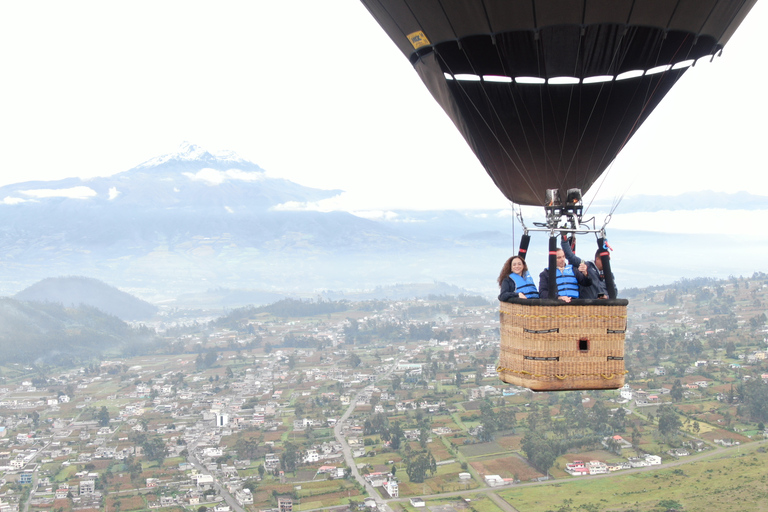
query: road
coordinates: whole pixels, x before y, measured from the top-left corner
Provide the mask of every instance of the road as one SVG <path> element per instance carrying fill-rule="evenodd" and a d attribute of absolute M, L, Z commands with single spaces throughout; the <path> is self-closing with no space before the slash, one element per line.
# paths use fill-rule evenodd
<path fill-rule="evenodd" d="M 247 512 L 237 501 L 218 481 L 215 475 L 213 475 L 213 486 L 219 493 L 223 497 L 225 502 L 236 512 Z M 187 447 L 188 452 L 187 461 L 193 465 L 198 470 L 198 474 L 203 474 L 210 475 L 211 473 L 206 469 L 203 466 L 194 454 L 196 443 L 193 443 Z"/>
<path fill-rule="evenodd" d="M 350 401 L 350 405 L 336 424 L 334 428 L 334 434 L 337 441 L 341 444 L 346 464 L 350 467 L 352 476 L 362 485 L 370 497 L 374 498 L 378 509 L 387 512 L 392 512 L 390 507 L 386 504 L 388 500 L 384 500 L 377 490 L 360 475 L 353 457 L 351 449 L 345 437 L 342 432 L 342 426 L 356 408 L 357 399 L 365 388 L 359 390 Z M 395 364 L 386 372 L 378 376 L 377 381 L 388 378 L 394 370 Z"/>

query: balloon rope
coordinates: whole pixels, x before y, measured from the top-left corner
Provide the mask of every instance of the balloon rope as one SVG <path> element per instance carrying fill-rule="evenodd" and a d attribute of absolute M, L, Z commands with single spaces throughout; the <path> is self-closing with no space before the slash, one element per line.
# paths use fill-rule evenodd
<path fill-rule="evenodd" d="M 528 187 L 535 192 L 535 188 L 530 172 L 523 164 L 522 168 L 513 158 L 492 127 L 475 102 L 474 103 L 459 79 L 454 81 L 463 94 L 466 101 L 472 106 L 496 141 L 499 147 L 509 161 L 520 174 L 520 176 Z M 505 128 L 502 118 L 499 114 L 483 86 L 479 87 L 484 94 L 487 103 L 496 119 L 502 127 L 505 134 L 519 161 L 522 161 L 519 156 L 516 146 L 512 143 L 511 138 Z M 435 53 L 440 59 L 445 69 L 447 69 L 449 74 L 454 75 L 453 71 L 448 64 L 436 50 Z M 512 183 L 507 181 L 507 177 L 503 176 L 506 185 L 512 185 Z M 514 100 L 514 95 L 512 99 L 517 111 L 517 104 Z M 530 152 L 530 145 L 527 141 L 526 136 L 526 143 Z M 462 49 L 466 56 L 466 50 Z"/>

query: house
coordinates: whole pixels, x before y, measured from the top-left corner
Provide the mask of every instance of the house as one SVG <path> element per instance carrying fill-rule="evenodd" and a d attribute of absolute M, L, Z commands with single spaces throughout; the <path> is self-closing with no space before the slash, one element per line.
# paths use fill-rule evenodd
<path fill-rule="evenodd" d="M 646 462 L 647 461 L 648 465 L 661 465 L 662 461 L 661 457 L 656 455 L 646 454 L 645 457 Z"/>
<path fill-rule="evenodd" d="M 398 484 L 396 480 L 389 480 L 383 487 L 392 498 L 396 498 L 399 497 L 399 493 Z"/>
<path fill-rule="evenodd" d="M 389 479 L 389 474 L 382 472 L 377 472 L 373 473 L 365 474 L 364 478 L 370 483 L 372 487 L 383 487 Z"/>
<path fill-rule="evenodd" d="M 82 495 L 89 495 L 95 493 L 95 480 L 92 479 L 88 480 L 81 480 L 79 484 L 79 493 L 82 497 Z"/>
<path fill-rule="evenodd" d="M 264 465 L 265 469 L 269 470 L 273 470 L 278 468 L 280 464 L 280 459 L 273 453 L 269 453 L 265 455 L 265 461 Z"/>
<path fill-rule="evenodd" d="M 280 512 L 292 512 L 292 504 L 293 506 L 292 498 L 281 496 L 277 498 L 278 510 Z"/>
<path fill-rule="evenodd" d="M 240 505 L 253 505 L 253 496 L 250 489 L 241 489 L 235 493 L 235 498 Z"/>
<path fill-rule="evenodd" d="M 198 488 L 203 489 L 208 489 L 213 488 L 214 480 L 212 475 L 208 474 L 195 474 L 197 475 L 192 475 L 192 479 L 195 483 Z"/>
<path fill-rule="evenodd" d="M 484 479 L 486 483 L 489 487 L 493 487 L 497 486 L 504 485 L 504 480 L 498 475 L 485 475 Z"/>
<path fill-rule="evenodd" d="M 417 508 L 425 507 L 426 503 L 425 502 L 422 498 L 415 497 L 409 499 L 410 504 L 414 507 Z"/>
<path fill-rule="evenodd" d="M 608 469 L 606 464 L 600 461 L 590 461 L 587 465 L 588 470 L 590 475 L 600 474 L 604 474 L 608 473 Z"/>
<path fill-rule="evenodd" d="M 565 471 L 572 476 L 584 476 L 590 474 L 589 469 L 580 461 L 573 461 L 575 462 L 566 464 Z"/>
<path fill-rule="evenodd" d="M 630 384 L 625 384 L 620 390 L 620 397 L 623 399 L 628 400 L 632 400 L 634 394 L 633 389 L 628 385 Z"/>

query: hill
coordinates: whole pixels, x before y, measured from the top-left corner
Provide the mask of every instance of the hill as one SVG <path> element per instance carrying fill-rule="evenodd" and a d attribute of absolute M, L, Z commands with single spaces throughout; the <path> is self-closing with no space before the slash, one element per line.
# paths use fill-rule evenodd
<path fill-rule="evenodd" d="M 0 363 L 43 361 L 49 363 L 63 364 L 82 359 L 88 359 L 112 349 L 126 355 L 135 353 L 154 340 L 154 332 L 146 328 L 133 328 L 118 318 L 86 305 L 81 305 L 75 308 L 67 308 L 58 303 L 26 302 L 0 297 Z"/>
<path fill-rule="evenodd" d="M 154 316 L 158 308 L 147 302 L 96 279 L 77 276 L 47 278 L 38 282 L 16 294 L 15 298 L 22 301 L 28 301 L 58 303 L 68 307 L 74 307 L 82 304 L 96 308 L 103 312 L 126 321 L 141 320 L 146 320 Z"/>

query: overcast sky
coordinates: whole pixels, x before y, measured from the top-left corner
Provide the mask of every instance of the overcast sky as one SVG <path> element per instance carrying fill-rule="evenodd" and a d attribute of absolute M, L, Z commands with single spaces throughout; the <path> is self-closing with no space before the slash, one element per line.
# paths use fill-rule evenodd
<path fill-rule="evenodd" d="M 3 157 L 0 185 L 25 181 L 112 175 L 129 169 L 156 156 L 174 151 L 183 140 L 214 150 L 232 150 L 264 168 L 268 174 L 309 186 L 347 191 L 334 205 L 347 209 L 456 208 L 509 207 L 445 114 L 431 97 L 407 61 L 357 0 L 259 0 L 212 2 L 150 1 L 121 2 L 0 2 L 0 147 Z M 613 165 L 599 196 L 610 199 L 621 194 L 675 194 L 691 190 L 748 191 L 768 197 L 768 169 L 764 149 L 768 142 L 764 30 L 768 20 L 767 2 L 759 2 L 726 47 L 722 57 L 691 69 L 650 117 Z"/>

